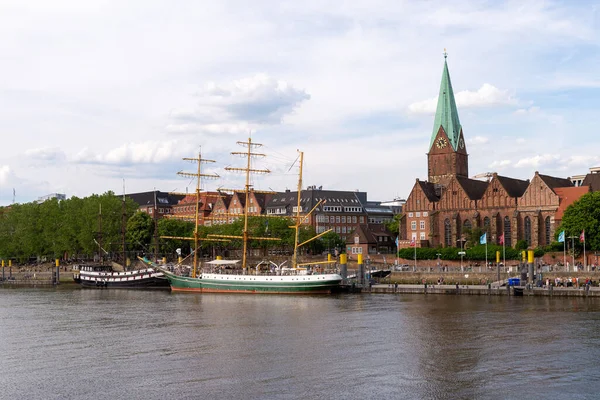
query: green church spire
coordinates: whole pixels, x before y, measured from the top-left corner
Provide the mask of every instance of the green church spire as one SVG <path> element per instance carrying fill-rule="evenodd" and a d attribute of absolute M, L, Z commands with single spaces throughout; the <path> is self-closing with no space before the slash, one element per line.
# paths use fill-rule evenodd
<path fill-rule="evenodd" d="M 451 144 L 455 151 L 458 149 L 458 146 L 461 128 L 454 96 L 447 64 L 446 60 L 447 56 L 447 52 L 444 52 L 444 66 L 440 88 L 437 107 L 434 122 L 433 132 L 431 137 L 430 148 L 433 146 L 434 140 L 441 125 L 443 127 L 449 139 Z"/>

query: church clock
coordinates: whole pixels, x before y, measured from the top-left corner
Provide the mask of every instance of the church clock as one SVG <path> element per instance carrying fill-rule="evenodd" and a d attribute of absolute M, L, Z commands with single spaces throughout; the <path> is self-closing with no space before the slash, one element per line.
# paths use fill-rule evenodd
<path fill-rule="evenodd" d="M 441 149 L 446 147 L 447 145 L 447 140 L 443 137 L 439 137 L 441 138 L 437 139 L 436 144 L 437 148 L 439 148 Z"/>

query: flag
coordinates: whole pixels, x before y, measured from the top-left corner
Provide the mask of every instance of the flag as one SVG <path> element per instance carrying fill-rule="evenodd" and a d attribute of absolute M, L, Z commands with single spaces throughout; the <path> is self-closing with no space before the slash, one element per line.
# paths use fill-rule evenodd
<path fill-rule="evenodd" d="M 480 244 L 487 244 L 487 233 L 484 233 L 480 238 Z"/>
<path fill-rule="evenodd" d="M 399 243 L 399 239 L 397 236 L 395 240 L 396 247 L 398 247 Z"/>
<path fill-rule="evenodd" d="M 501 236 L 500 234 L 499 240 L 499 244 L 504 244 L 504 232 Z"/>
<path fill-rule="evenodd" d="M 583 230 L 580 235 L 580 239 L 579 237 L 580 242 L 585 242 L 585 230 Z"/>
<path fill-rule="evenodd" d="M 558 236 L 558 242 L 560 242 L 564 243 L 565 241 L 565 231 L 563 230 Z"/>
<path fill-rule="evenodd" d="M 413 247 L 417 246 L 416 245 L 415 237 L 414 239 L 413 237 L 410 243 L 410 246 Z"/>

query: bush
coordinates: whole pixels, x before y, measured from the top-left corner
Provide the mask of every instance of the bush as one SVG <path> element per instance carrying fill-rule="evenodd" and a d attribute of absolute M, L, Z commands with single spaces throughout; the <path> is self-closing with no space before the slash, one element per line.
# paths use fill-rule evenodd
<path fill-rule="evenodd" d="M 416 248 L 416 256 L 417 260 L 434 260 L 438 258 L 437 254 L 439 253 L 442 260 L 461 260 L 459 253 L 461 248 L 449 247 L 444 248 Z M 466 253 L 463 259 L 470 260 L 485 261 L 486 257 L 486 245 L 478 245 L 471 248 L 464 250 Z M 503 250 L 502 246 L 494 245 L 487 245 L 487 260 L 495 262 L 496 256 L 496 252 L 500 251 L 500 259 L 503 259 Z M 506 260 L 521 260 L 522 256 L 521 251 L 516 249 L 507 247 L 505 250 Z M 398 256 L 401 258 L 412 260 L 415 254 L 415 248 L 399 249 Z M 534 257 L 540 257 L 544 255 L 546 251 L 542 248 L 538 248 L 534 250 Z"/>

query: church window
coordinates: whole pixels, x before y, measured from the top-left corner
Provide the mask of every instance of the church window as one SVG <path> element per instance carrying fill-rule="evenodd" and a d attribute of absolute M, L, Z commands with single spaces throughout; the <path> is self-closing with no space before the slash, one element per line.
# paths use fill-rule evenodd
<path fill-rule="evenodd" d="M 550 230 L 551 226 L 550 225 L 550 218 L 549 216 L 545 218 L 545 243 L 546 245 L 550 245 L 551 241 Z"/>
<path fill-rule="evenodd" d="M 463 228 L 468 231 L 471 231 L 472 227 L 471 221 L 468 219 L 464 221 Z"/>
<path fill-rule="evenodd" d="M 512 247 L 511 238 L 511 224 L 510 219 L 507 215 L 504 219 L 504 242 L 506 247 Z"/>
<path fill-rule="evenodd" d="M 525 240 L 529 248 L 531 245 L 531 221 L 530 217 L 526 216 L 524 220 L 524 230 Z"/>
<path fill-rule="evenodd" d="M 485 217 L 483 221 L 483 225 L 484 231 L 485 232 L 489 233 L 490 229 L 490 219 L 489 217 Z"/>
<path fill-rule="evenodd" d="M 445 246 L 449 247 L 452 243 L 452 231 L 451 224 L 449 219 L 444 220 L 444 238 Z"/>

